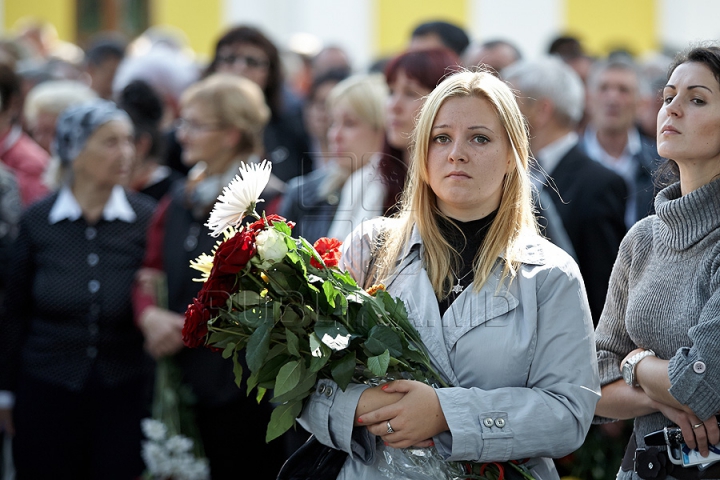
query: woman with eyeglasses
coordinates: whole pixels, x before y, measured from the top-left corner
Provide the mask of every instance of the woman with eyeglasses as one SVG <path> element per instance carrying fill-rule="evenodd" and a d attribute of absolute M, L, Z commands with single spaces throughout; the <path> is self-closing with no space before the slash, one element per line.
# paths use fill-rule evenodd
<path fill-rule="evenodd" d="M 271 117 L 263 133 L 264 157 L 273 163 L 273 174 L 283 182 L 300 175 L 308 173 L 312 170 L 312 158 L 306 153 L 310 151 L 308 138 L 304 128 L 300 102 L 285 89 L 280 57 L 277 47 L 258 29 L 247 26 L 237 26 L 228 31 L 218 40 L 215 51 L 215 55 L 207 70 L 205 75 L 217 72 L 235 75 L 247 78 L 257 84 L 262 90 L 265 96 L 265 100 L 271 111 Z"/>
<path fill-rule="evenodd" d="M 271 116 L 261 90 L 256 84 L 244 78 L 225 74 L 214 74 L 190 87 L 181 98 L 181 120 L 178 127 L 178 138 L 183 147 L 183 160 L 191 169 L 188 179 L 175 184 L 159 205 L 149 231 L 147 254 L 134 291 L 134 305 L 139 325 L 145 336 L 145 348 L 155 358 L 173 355 L 183 374 L 183 380 L 191 389 L 197 401 L 193 409 L 197 426 L 208 458 L 213 479 L 237 478 L 238 461 L 264 459 L 264 468 L 258 478 L 274 478 L 284 459 L 282 444 L 278 442 L 266 444 L 264 436 L 272 407 L 266 402 L 259 404 L 235 386 L 232 364 L 208 349 L 184 349 L 182 339 L 185 310 L 199 291 L 200 284 L 192 280 L 197 276 L 188 264 L 202 253 L 211 251 L 216 242 L 204 225 L 219 194 L 238 172 L 240 164 L 256 161 L 261 142 L 262 130 Z M 158 298 L 156 285 L 164 278 L 166 283 L 167 299 Z M 268 200 L 272 194 L 266 191 L 262 196 Z"/>

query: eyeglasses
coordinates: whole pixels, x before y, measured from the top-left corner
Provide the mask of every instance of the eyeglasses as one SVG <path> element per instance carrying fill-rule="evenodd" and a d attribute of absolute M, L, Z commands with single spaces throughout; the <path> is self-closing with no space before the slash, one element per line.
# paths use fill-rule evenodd
<path fill-rule="evenodd" d="M 189 120 L 183 119 L 178 119 L 174 124 L 176 131 L 195 132 L 204 132 L 218 130 L 222 129 L 224 127 L 218 123 L 200 123 Z"/>
<path fill-rule="evenodd" d="M 229 54 L 225 55 L 218 55 L 217 62 L 232 65 L 240 64 L 251 69 L 264 69 L 269 67 L 270 62 L 264 59 L 247 55 L 242 55 Z"/>

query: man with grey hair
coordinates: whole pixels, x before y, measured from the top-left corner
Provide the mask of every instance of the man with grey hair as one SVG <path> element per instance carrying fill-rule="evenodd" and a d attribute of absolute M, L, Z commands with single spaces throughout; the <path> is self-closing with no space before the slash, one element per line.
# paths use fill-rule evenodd
<path fill-rule="evenodd" d="M 622 176 L 628 189 L 628 196 L 625 217 L 626 226 L 630 228 L 636 221 L 654 212 L 653 206 L 655 191 L 652 176 L 660 161 L 655 144 L 655 139 L 643 136 L 635 125 L 638 109 L 641 102 L 644 85 L 636 65 L 626 54 L 616 54 L 594 65 L 588 79 L 588 111 L 590 120 L 581 140 L 581 146 L 589 156 Z"/>
<path fill-rule="evenodd" d="M 549 195 L 573 247 L 586 287 L 593 319 L 597 323 L 604 304 L 610 274 L 622 239 L 626 232 L 624 221 L 626 190 L 625 182 L 619 175 L 589 158 L 578 146 L 579 139 L 575 129 L 584 112 L 584 89 L 581 79 L 573 70 L 558 58 L 549 57 L 533 62 L 519 62 L 502 71 L 502 75 L 519 93 L 518 103 L 529 124 L 531 149 L 537 162 L 534 166 L 534 182 L 541 191 Z"/>

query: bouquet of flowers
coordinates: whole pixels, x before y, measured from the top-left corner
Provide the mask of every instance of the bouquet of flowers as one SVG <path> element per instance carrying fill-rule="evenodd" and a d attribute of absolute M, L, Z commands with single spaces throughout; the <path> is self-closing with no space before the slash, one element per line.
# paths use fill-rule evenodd
<path fill-rule="evenodd" d="M 240 388 L 244 372 L 238 356 L 244 353 L 250 375 L 246 386 L 248 395 L 256 389 L 258 401 L 271 389 L 275 406 L 266 433 L 267 442 L 278 437 L 293 426 L 306 398 L 312 393 L 319 378 L 332 378 L 343 391 L 351 382 L 374 384 L 396 379 L 412 379 L 437 387 L 449 386 L 435 369 L 418 333 L 408 319 L 404 303 L 390 296 L 380 284 L 365 292 L 349 274 L 338 269 L 340 241 L 324 238 L 311 245 L 304 239 L 292 236 L 293 223 L 277 215 L 258 215 L 255 209 L 270 174 L 270 164 L 265 161 L 259 164 L 241 166 L 240 172 L 219 197 L 208 222 L 214 236 L 224 235 L 211 254 L 203 254 L 190 265 L 202 273 L 202 288 L 186 312 L 183 340 L 190 347 L 206 346 L 222 352 L 223 357 L 233 360 L 236 382 Z M 405 473 L 414 466 L 426 470 L 429 466 L 445 478 L 504 478 L 505 467 L 493 464 L 479 465 L 444 462 L 433 448 L 417 452 L 386 452 L 388 470 L 396 468 Z M 521 465 L 505 464 L 525 478 L 532 478 Z M 254 218 L 254 223 L 242 225 L 247 216 Z"/>

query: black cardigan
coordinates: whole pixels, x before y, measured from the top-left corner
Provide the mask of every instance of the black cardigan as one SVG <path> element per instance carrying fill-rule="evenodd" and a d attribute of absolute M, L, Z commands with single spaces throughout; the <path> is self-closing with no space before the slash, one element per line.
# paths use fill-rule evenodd
<path fill-rule="evenodd" d="M 6 300 L 6 314 L 0 321 L 0 390 L 15 390 L 18 375 L 30 375 L 38 379 L 76 391 L 83 387 L 93 368 L 106 385 L 114 386 L 150 371 L 151 363 L 143 350 L 143 337 L 134 324 L 130 293 L 135 273 L 141 265 L 145 250 L 146 232 L 155 204 L 153 200 L 141 194 L 128 194 L 128 200 L 137 217 L 134 223 L 101 220 L 90 226 L 82 217 L 75 221 L 65 220 L 49 225 L 48 215 L 58 196 L 54 194 L 31 206 L 21 217 L 19 234 L 12 251 Z"/>

